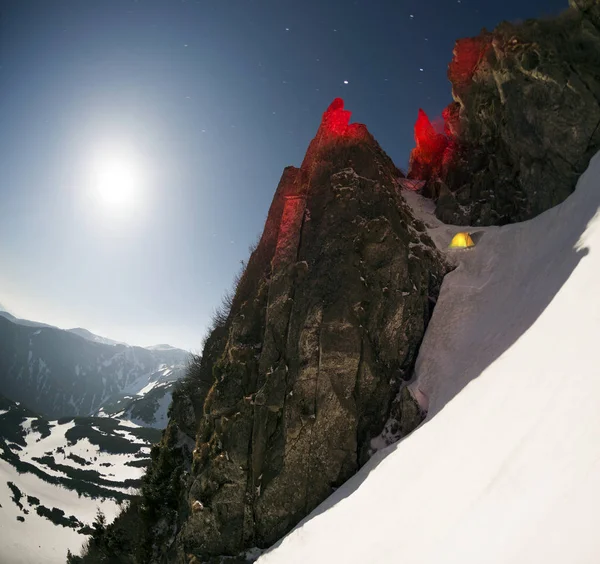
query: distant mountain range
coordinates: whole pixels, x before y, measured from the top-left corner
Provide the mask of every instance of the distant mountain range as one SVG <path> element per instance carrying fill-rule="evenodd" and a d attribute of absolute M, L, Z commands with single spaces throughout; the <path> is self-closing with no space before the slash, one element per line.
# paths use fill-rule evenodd
<path fill-rule="evenodd" d="M 96 335 L 86 329 L 82 328 L 73 328 L 68 330 L 70 332 L 80 336 L 90 341 L 110 345 L 123 345 L 127 346 L 127 343 L 117 341 L 107 338 Z"/>
<path fill-rule="evenodd" d="M 94 342 L 110 345 L 118 345 L 131 346 L 126 343 L 97 335 L 84 328 L 72 328 L 65 330 L 69 332 L 77 335 L 87 340 Z M 0 303 L 0 316 L 4 317 L 9 320 L 19 324 L 34 327 L 43 327 L 64 330 L 55 326 L 49 324 L 18 318 L 9 312 Z M 179 350 L 187 353 L 187 352 L 167 344 L 158 344 L 146 347 L 141 347 L 151 350 Z"/>
<path fill-rule="evenodd" d="M 0 312 L 0 387 L 5 395 L 48 417 L 85 416 L 100 413 L 104 406 L 112 413 L 118 412 L 143 424 L 161 427 L 166 426 L 166 413 L 173 385 L 184 373 L 190 352 L 167 345 L 158 345 L 148 348 L 132 346 L 99 336 L 81 328 L 66 330 L 33 321 L 19 319 L 6 312 Z M 152 390 L 146 402 L 143 397 Z"/>

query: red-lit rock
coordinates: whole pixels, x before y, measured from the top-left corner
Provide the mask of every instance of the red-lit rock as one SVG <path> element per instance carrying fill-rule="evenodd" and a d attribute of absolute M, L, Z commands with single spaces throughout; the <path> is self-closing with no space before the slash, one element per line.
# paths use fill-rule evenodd
<path fill-rule="evenodd" d="M 351 145 L 361 142 L 376 145 L 376 142 L 363 124 L 350 124 L 351 112 L 344 109 L 344 101 L 340 98 L 336 98 L 324 113 L 316 135 L 310 144 L 302 164 L 302 169 L 307 170 L 310 164 L 318 160 L 319 158 L 318 154 L 334 146 Z"/>
<path fill-rule="evenodd" d="M 596 0 L 570 0 L 572 8 L 555 19 L 529 20 L 521 24 L 502 23 L 491 33 L 484 30 L 479 37 L 457 40 L 448 70 L 454 101 L 443 113 L 446 145 L 440 157 L 441 139 L 431 132 L 436 129 L 421 114 L 416 122 L 416 145 L 410 160 L 409 178 L 427 180 L 422 193 L 436 199 L 436 217 L 450 223 L 468 225 L 500 225 L 529 219 L 565 200 L 575 187 L 578 178 L 600 147 L 600 88 L 597 70 L 600 66 L 600 2 Z"/>
<path fill-rule="evenodd" d="M 424 111 L 420 108 L 414 130 L 416 147 L 411 154 L 409 164 L 409 177 L 415 179 L 427 181 L 434 176 L 440 174 L 444 160 L 444 154 L 449 144 L 449 140 L 447 136 L 436 132 L 434 127 Z"/>
<path fill-rule="evenodd" d="M 343 137 L 358 140 L 364 137 L 367 132 L 363 124 L 350 124 L 351 112 L 344 109 L 344 101 L 340 98 L 336 98 L 323 115 L 321 127 L 321 132 L 333 136 Z"/>
<path fill-rule="evenodd" d="M 450 104 L 443 110 L 442 115 L 444 122 L 444 132 L 446 136 L 458 138 L 461 132 L 460 125 L 460 103 L 454 102 Z"/>
<path fill-rule="evenodd" d="M 460 100 L 469 90 L 472 84 L 474 75 L 478 66 L 483 60 L 485 56 L 492 48 L 492 35 L 485 33 L 480 36 L 472 38 L 467 38 L 456 41 L 453 53 L 453 58 L 448 68 L 448 77 L 453 87 L 453 95 L 456 100 Z"/>

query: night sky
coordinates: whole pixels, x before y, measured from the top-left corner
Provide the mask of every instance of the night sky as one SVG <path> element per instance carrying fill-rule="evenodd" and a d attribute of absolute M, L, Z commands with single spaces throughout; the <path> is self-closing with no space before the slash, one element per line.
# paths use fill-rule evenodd
<path fill-rule="evenodd" d="M 277 183 L 285 165 L 299 165 L 327 106 L 337 96 L 343 97 L 354 121 L 364 123 L 397 165 L 405 168 L 413 141 L 413 125 L 420 106 L 434 118 L 452 99 L 446 72 L 456 38 L 477 35 L 483 27 L 491 29 L 500 22 L 557 14 L 567 7 L 567 0 L 306 0 L 2 0 L 0 7 L 0 302 L 16 315 L 65 327 L 82 326 L 102 335 L 142 346 L 165 342 L 197 351 L 211 315 L 260 232 Z M 135 194 L 127 203 L 101 201 L 98 174 L 107 182 L 135 177 Z M 104 168 L 118 171 L 102 176 Z"/>

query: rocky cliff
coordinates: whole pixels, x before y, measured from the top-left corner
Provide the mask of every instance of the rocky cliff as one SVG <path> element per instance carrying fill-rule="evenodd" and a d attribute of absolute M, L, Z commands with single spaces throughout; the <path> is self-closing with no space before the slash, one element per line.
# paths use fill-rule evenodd
<path fill-rule="evenodd" d="M 137 548 L 137 562 L 203 562 L 212 557 L 238 554 L 251 547 L 268 547 L 281 537 L 361 467 L 369 457 L 371 442 L 391 420 L 397 436 L 408 433 L 420 423 L 423 415 L 403 384 L 411 378 L 413 365 L 443 279 L 449 267 L 399 193 L 398 182 L 402 175 L 363 125 L 349 123 L 350 115 L 339 98 L 328 108 L 300 168 L 286 167 L 276 191 L 261 238 L 237 286 L 228 320 L 209 336 L 200 364 L 175 395 L 169 424 L 162 441 L 152 452 L 153 463 L 146 478 L 140 513 L 147 535 Z"/>
<path fill-rule="evenodd" d="M 437 201 L 436 215 L 444 222 L 465 225 L 485 225 L 510 223 L 529 219 L 561 202 L 573 191 L 578 178 L 600 147 L 600 2 L 596 0 L 570 0 L 570 9 L 555 19 L 529 20 L 520 24 L 502 23 L 492 32 L 483 31 L 478 37 L 457 41 L 448 72 L 454 100 L 443 113 L 444 126 L 436 131 L 423 112 L 419 114 L 415 130 L 417 145 L 411 156 L 409 177 L 428 181 L 424 191 Z"/>
<path fill-rule="evenodd" d="M 205 401 L 186 495 L 189 512 L 176 542 L 179 555 L 233 554 L 252 546 L 267 547 L 276 541 L 353 474 L 368 458 L 371 439 L 382 431 L 403 382 L 410 379 L 413 364 L 443 278 L 448 268 L 421 223 L 414 219 L 397 188 L 398 170 L 362 124 L 349 124 L 350 115 L 339 98 L 329 108 L 300 168 L 287 168 L 276 193 L 261 240 L 238 287 L 232 309 L 226 346 L 213 368 L 214 382 Z M 201 502 L 202 510 L 193 510 Z"/>

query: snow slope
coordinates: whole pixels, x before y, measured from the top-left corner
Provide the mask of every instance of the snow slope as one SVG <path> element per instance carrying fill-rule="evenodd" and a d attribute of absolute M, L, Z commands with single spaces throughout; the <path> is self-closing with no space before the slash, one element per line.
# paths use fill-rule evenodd
<path fill-rule="evenodd" d="M 260 564 L 403 562 L 426 564 L 585 564 L 600 563 L 600 431 L 598 341 L 600 333 L 600 154 L 595 157 L 568 201 L 523 224 L 475 230 L 476 248 L 451 252 L 459 267 L 446 278 L 417 362 L 414 394 L 430 410 L 426 422 L 406 439 L 378 452 L 365 467 L 259 560 Z M 439 225 L 417 194 L 403 193 L 426 222 L 436 243 L 446 249 L 452 233 L 466 229 Z"/>

